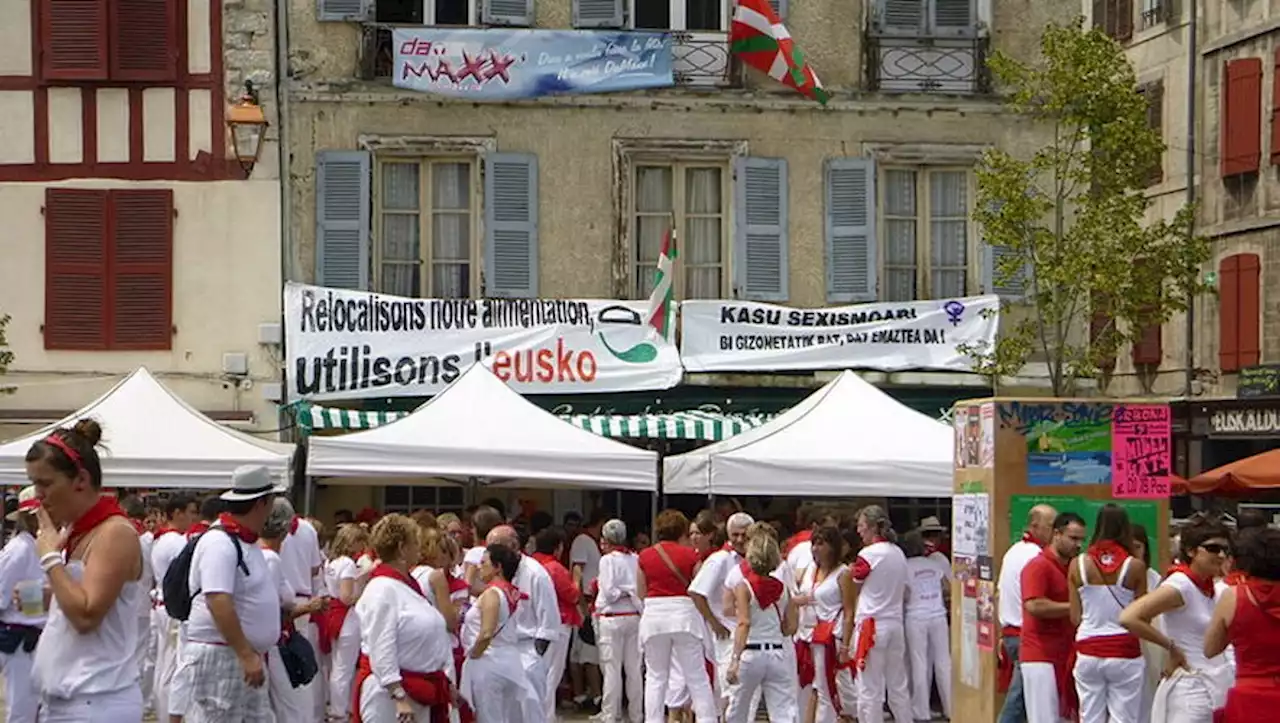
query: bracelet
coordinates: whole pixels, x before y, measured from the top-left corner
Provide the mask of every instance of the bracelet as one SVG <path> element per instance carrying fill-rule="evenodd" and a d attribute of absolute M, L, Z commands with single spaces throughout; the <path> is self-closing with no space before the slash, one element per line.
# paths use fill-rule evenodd
<path fill-rule="evenodd" d="M 45 573 L 49 573 L 54 568 L 63 564 L 63 561 L 61 553 L 55 552 L 50 552 L 41 557 L 40 562 L 42 568 Z"/>

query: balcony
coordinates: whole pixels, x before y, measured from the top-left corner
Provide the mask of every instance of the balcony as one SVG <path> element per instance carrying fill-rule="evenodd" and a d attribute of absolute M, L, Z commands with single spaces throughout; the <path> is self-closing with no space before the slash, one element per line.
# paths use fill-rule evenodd
<path fill-rule="evenodd" d="M 867 52 L 868 82 L 870 90 L 903 93 L 938 93 L 976 95 L 990 92 L 990 80 L 986 65 L 989 40 L 983 37 L 897 37 L 872 35 L 867 36 Z"/>
<path fill-rule="evenodd" d="M 741 78 L 740 65 L 733 59 L 728 49 L 727 34 L 722 32 L 687 31 L 673 31 L 673 73 L 676 86 L 694 88 L 716 88 L 739 87 Z M 396 26 L 382 23 L 365 23 L 362 28 L 360 75 L 364 80 L 390 80 L 393 74 L 394 52 L 392 45 L 392 33 Z M 418 25 L 402 27 L 423 27 Z"/>

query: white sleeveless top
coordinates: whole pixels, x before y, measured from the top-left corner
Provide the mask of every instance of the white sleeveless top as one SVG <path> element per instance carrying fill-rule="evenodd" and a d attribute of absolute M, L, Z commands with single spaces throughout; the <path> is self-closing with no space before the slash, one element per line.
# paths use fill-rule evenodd
<path fill-rule="evenodd" d="M 119 596 L 105 615 L 97 629 L 87 634 L 80 634 L 61 610 L 55 598 L 51 604 L 47 621 L 34 655 L 33 680 L 41 694 L 53 698 L 68 699 L 82 695 L 114 693 L 140 684 L 140 671 L 138 665 L 121 665 L 122 659 L 136 650 L 140 632 L 138 611 L 148 592 L 137 580 L 124 583 Z M 83 577 L 83 563 L 77 559 L 66 564 L 67 572 L 79 583 Z"/>
<path fill-rule="evenodd" d="M 1211 659 L 1204 657 L 1204 640 L 1216 602 L 1217 590 L 1212 598 L 1204 595 L 1187 575 L 1181 572 L 1173 572 L 1160 585 L 1171 587 L 1178 591 L 1183 601 L 1183 607 L 1162 614 L 1165 633 L 1184 652 L 1191 670 L 1205 670 L 1227 665 L 1228 661 L 1222 654 Z"/>
<path fill-rule="evenodd" d="M 782 631 L 782 615 L 790 599 L 790 593 L 784 585 L 783 593 L 776 603 L 766 608 L 761 608 L 755 595 L 748 583 L 750 615 L 750 625 L 747 644 L 782 644 L 787 640 Z"/>
<path fill-rule="evenodd" d="M 817 619 L 821 621 L 827 621 L 839 624 L 841 620 L 843 611 L 843 599 L 838 580 L 847 570 L 847 565 L 840 565 L 819 583 L 813 585 L 814 609 Z"/>
<path fill-rule="evenodd" d="M 499 610 L 496 633 L 486 652 L 486 656 L 491 650 L 508 647 L 515 648 L 518 644 L 518 634 L 517 627 L 514 623 L 508 624 L 511 613 L 505 594 L 500 589 L 497 593 L 499 599 Z M 476 602 L 468 607 L 463 618 L 463 624 L 461 628 L 461 641 L 464 649 L 469 653 L 475 644 L 481 629 L 481 607 L 479 603 L 480 597 L 477 595 Z M 488 594 L 489 590 L 485 589 L 480 595 Z"/>
<path fill-rule="evenodd" d="M 1078 590 L 1081 603 L 1081 621 L 1077 629 L 1076 640 L 1081 641 L 1093 638 L 1128 635 L 1128 631 L 1121 626 L 1118 621 L 1121 613 L 1136 597 L 1136 592 L 1124 586 L 1133 557 L 1126 558 L 1120 569 L 1116 585 L 1097 585 L 1088 583 L 1084 554 L 1077 557 L 1081 579 L 1083 583 Z"/>

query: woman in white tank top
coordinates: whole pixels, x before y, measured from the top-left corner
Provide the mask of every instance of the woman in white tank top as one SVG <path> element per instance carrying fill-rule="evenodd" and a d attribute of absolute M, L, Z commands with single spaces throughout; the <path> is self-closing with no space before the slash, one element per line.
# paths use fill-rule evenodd
<path fill-rule="evenodd" d="M 1133 537 L 1126 510 L 1114 504 L 1107 504 L 1098 512 L 1092 543 L 1068 572 L 1072 622 L 1077 625 L 1076 640 L 1077 659 L 1073 673 L 1079 704 L 1079 723 L 1139 723 L 1145 678 L 1145 665 L 1139 640 L 1120 625 L 1121 612 L 1137 597 L 1146 593 L 1146 568 L 1142 561 L 1132 557 L 1130 550 Z"/>
<path fill-rule="evenodd" d="M 752 699 L 761 688 L 769 720 L 775 723 L 797 723 L 799 690 L 791 638 L 797 627 L 797 609 L 783 581 L 773 575 L 782 563 L 780 550 L 772 527 L 765 523 L 754 523 L 750 529 L 738 582 L 733 588 L 737 622 L 727 679 L 731 686 L 726 723 L 744 723 L 753 718 Z"/>
<path fill-rule="evenodd" d="M 1152 705 L 1150 723 L 1211 723 L 1214 711 L 1224 705 L 1226 693 L 1235 679 L 1232 667 L 1222 654 L 1208 659 L 1204 654 L 1204 638 L 1209 626 L 1216 598 L 1215 578 L 1220 575 L 1230 546 L 1230 530 L 1216 518 L 1197 516 L 1181 529 L 1179 540 L 1179 560 L 1158 587 L 1126 608 L 1120 619 L 1122 625 L 1142 639 L 1155 643 L 1169 652 L 1165 675 L 1156 691 Z M 1152 622 L 1158 617 L 1163 618 L 1163 630 Z"/>
<path fill-rule="evenodd" d="M 114 498 L 101 495 L 102 467 L 95 449 L 103 431 L 94 420 L 80 420 L 72 429 L 60 429 L 33 445 L 26 456 L 27 472 L 41 499 L 36 549 L 53 595 L 46 625 L 35 652 L 33 678 L 42 699 L 42 718 L 62 723 L 141 722 L 143 709 L 139 667 L 121 664 L 122 656 L 136 649 L 139 636 L 138 610 L 146 593 L 140 580 L 143 574 L 142 549 L 137 532 Z"/>
<path fill-rule="evenodd" d="M 807 722 L 830 723 L 852 716 L 857 705 L 850 668 L 839 665 L 839 648 L 847 647 L 852 638 L 856 599 L 856 590 L 849 575 L 848 567 L 840 563 L 844 548 L 844 541 L 838 528 L 827 525 L 815 531 L 812 538 L 815 571 L 812 596 L 796 596 L 797 606 L 811 606 L 814 612 L 815 626 L 811 638 L 811 647 L 815 670 L 814 687 L 816 694 L 804 718 Z"/>
<path fill-rule="evenodd" d="M 538 693 L 525 673 L 518 642 L 516 625 L 511 618 L 523 594 L 511 584 L 520 563 L 520 554 L 502 545 L 490 545 L 484 554 L 477 573 L 485 588 L 465 613 L 461 633 L 462 644 L 468 653 L 462 668 L 460 694 L 469 704 L 478 722 L 485 723 L 520 723 L 545 719 L 545 713 Z"/>

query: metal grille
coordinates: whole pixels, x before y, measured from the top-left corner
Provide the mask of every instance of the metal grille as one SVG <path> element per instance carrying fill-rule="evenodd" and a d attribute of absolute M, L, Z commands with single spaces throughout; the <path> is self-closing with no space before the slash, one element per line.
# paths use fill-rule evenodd
<path fill-rule="evenodd" d="M 872 89 L 891 92 L 925 92 L 936 93 L 981 94 L 990 92 L 990 81 L 986 69 L 987 39 L 910 38 L 868 37 L 869 71 L 869 84 Z"/>

